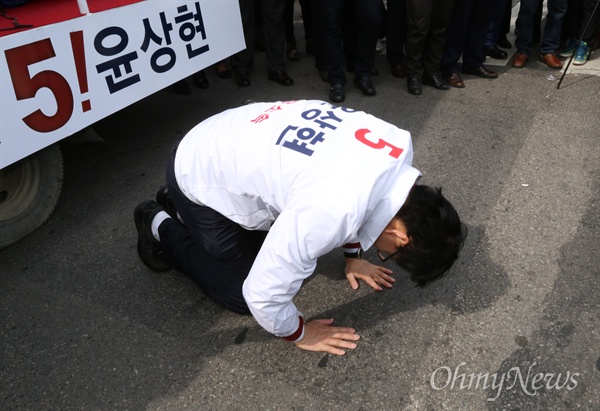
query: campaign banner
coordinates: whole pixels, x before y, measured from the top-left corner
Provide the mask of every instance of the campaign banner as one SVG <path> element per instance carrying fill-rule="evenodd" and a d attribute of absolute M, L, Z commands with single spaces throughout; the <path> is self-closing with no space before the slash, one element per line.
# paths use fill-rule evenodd
<path fill-rule="evenodd" d="M 100 120 L 180 80 L 245 48 L 238 0 L 168 0 L 148 0 L 0 37 L 0 168 L 7 166 Z"/>

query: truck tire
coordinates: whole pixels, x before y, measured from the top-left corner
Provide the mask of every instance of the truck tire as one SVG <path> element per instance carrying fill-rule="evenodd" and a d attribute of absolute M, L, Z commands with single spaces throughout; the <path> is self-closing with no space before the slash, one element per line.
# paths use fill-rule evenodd
<path fill-rule="evenodd" d="M 46 222 L 55 208 L 59 198 L 63 183 L 63 163 L 61 151 L 58 145 L 54 144 L 0 170 L 0 250 L 4 249 L 32 232 Z"/>

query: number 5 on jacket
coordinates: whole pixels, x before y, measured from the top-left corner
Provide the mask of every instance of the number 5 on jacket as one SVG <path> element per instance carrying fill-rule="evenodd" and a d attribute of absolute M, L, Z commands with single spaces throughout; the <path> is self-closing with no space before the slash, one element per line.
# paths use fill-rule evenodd
<path fill-rule="evenodd" d="M 366 145 L 375 149 L 381 149 L 387 146 L 391 148 L 391 150 L 388 154 L 393 157 L 397 159 L 401 155 L 404 150 L 401 148 L 395 146 L 384 140 L 380 139 L 376 142 L 371 141 L 366 138 L 366 135 L 371 131 L 367 129 L 360 129 L 355 132 L 355 138 L 359 141 Z"/>

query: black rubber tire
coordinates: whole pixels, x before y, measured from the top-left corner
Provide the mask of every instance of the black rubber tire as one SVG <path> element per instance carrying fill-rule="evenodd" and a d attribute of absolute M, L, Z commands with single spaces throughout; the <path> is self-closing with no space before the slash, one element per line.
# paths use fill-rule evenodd
<path fill-rule="evenodd" d="M 63 163 L 62 154 L 58 144 L 54 144 L 11 165 L 0 170 L 0 250 L 5 249 L 38 228 L 47 221 L 54 210 L 59 199 L 63 184 Z"/>

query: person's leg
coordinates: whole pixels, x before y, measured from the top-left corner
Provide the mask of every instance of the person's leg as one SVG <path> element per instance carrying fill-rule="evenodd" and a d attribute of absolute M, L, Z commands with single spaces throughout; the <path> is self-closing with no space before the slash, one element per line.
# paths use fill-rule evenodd
<path fill-rule="evenodd" d="M 521 0 L 518 16 L 516 23 L 517 37 L 515 41 L 515 45 L 518 52 L 528 55 L 531 53 L 534 33 L 534 18 L 539 4 L 542 0 Z"/>
<path fill-rule="evenodd" d="M 288 59 L 292 61 L 296 61 L 300 60 L 300 56 L 298 52 L 294 31 L 294 6 L 295 0 L 284 0 L 283 20 L 285 33 L 286 49 L 285 53 Z"/>
<path fill-rule="evenodd" d="M 343 52 L 346 65 L 346 71 L 353 72 L 355 71 L 354 66 L 354 61 L 357 45 L 359 29 L 359 22 L 356 5 L 354 1 L 345 1 L 342 6 L 341 23 L 340 27 L 342 35 Z"/>
<path fill-rule="evenodd" d="M 391 66 L 402 65 L 404 61 L 404 50 L 406 38 L 406 0 L 387 0 L 387 15 L 386 52 L 388 61 Z"/>
<path fill-rule="evenodd" d="M 573 65 L 584 65 L 588 60 L 592 49 L 594 45 L 594 37 L 598 30 L 600 23 L 600 9 L 598 0 L 584 0 L 582 14 L 582 23 L 578 39 L 582 39 L 580 43 L 578 40 L 578 44 L 573 56 Z"/>
<path fill-rule="evenodd" d="M 284 21 L 285 37 L 286 43 L 295 43 L 295 38 L 293 21 L 294 7 L 295 0 L 284 0 L 283 23 Z"/>
<path fill-rule="evenodd" d="M 358 18 L 358 32 L 356 38 L 356 46 L 354 56 L 354 67 L 357 76 L 368 76 L 370 77 L 375 64 L 376 44 L 382 29 L 383 23 L 382 15 L 379 2 L 371 0 L 356 0 L 356 7 L 355 14 Z"/>
<path fill-rule="evenodd" d="M 310 11 L 311 15 L 310 20 L 312 28 L 313 50 L 315 58 L 315 66 L 323 80 L 325 81 L 328 76 L 323 57 L 322 21 L 323 16 L 322 7 L 323 2 L 320 0 L 308 0 L 310 4 Z"/>
<path fill-rule="evenodd" d="M 282 0 L 262 0 L 262 13 L 264 28 L 268 69 L 271 73 L 285 69 L 285 63 L 284 59 L 285 51 L 285 31 L 283 19 L 284 3 Z"/>
<path fill-rule="evenodd" d="M 482 67 L 486 58 L 484 45 L 486 34 L 489 29 L 491 13 L 491 4 L 486 0 L 474 0 L 472 4 L 471 14 L 468 25 L 469 29 L 465 41 L 465 48 L 463 54 L 463 67 L 466 66 L 473 68 L 477 68 Z"/>
<path fill-rule="evenodd" d="M 407 75 L 421 75 L 423 71 L 422 62 L 423 52 L 426 38 L 429 32 L 434 0 L 407 0 L 407 32 L 405 52 L 405 59 L 404 63 Z"/>
<path fill-rule="evenodd" d="M 567 10 L 564 15 L 561 33 L 561 45 L 566 44 L 578 37 L 582 22 L 583 4 L 583 0 L 567 0 Z"/>
<path fill-rule="evenodd" d="M 490 21 L 486 32 L 484 46 L 489 49 L 496 47 L 502 33 L 503 26 L 503 22 L 505 18 L 505 11 L 507 8 L 507 3 L 510 7 L 510 0 L 497 0 L 492 3 L 490 9 Z"/>
<path fill-rule="evenodd" d="M 242 294 L 242 285 L 249 272 L 267 233 L 263 232 L 250 232 L 210 208 L 193 203 L 180 190 L 173 173 L 174 153 L 168 161 L 166 178 L 169 195 L 184 223 L 171 218 L 164 221 L 159 228 L 161 246 L 175 268 L 188 275 L 213 299 L 234 312 L 247 313 L 248 309 Z"/>
<path fill-rule="evenodd" d="M 314 39 L 315 37 L 313 33 L 314 29 L 313 17 L 312 6 L 312 0 L 300 0 L 299 2 L 301 11 L 301 15 L 303 23 L 304 32 L 304 36 L 306 43 L 306 48 L 307 54 L 314 54 Z"/>
<path fill-rule="evenodd" d="M 534 15 L 533 28 L 533 43 L 539 43 L 541 39 L 541 33 L 542 29 L 541 26 L 543 14 L 543 6 L 544 0 L 540 0 L 538 4 Z"/>
<path fill-rule="evenodd" d="M 322 13 L 321 22 L 322 54 L 323 62 L 329 76 L 329 81 L 332 86 L 336 84 L 346 85 L 346 76 L 343 67 L 344 60 L 341 29 L 341 16 L 343 0 L 329 0 L 322 2 L 321 9 Z"/>
<path fill-rule="evenodd" d="M 548 10 L 546 17 L 546 23 L 544 27 L 544 31 L 542 44 L 540 48 L 540 54 L 556 53 L 560 46 L 560 39 L 563 19 L 567 8 L 567 0 L 548 0 L 547 4 Z"/>
<path fill-rule="evenodd" d="M 445 52 L 446 38 L 451 20 L 456 3 L 452 0 L 434 0 L 433 5 L 433 9 L 428 38 L 425 44 L 425 49 L 423 52 L 423 67 L 426 72 L 432 75 L 441 75 L 442 56 Z M 458 41 L 454 44 L 458 47 L 454 50 L 454 54 L 458 54 L 459 58 L 464 47 L 464 29 L 456 28 Z M 460 39 L 462 37 L 462 44 Z"/>
<path fill-rule="evenodd" d="M 583 0 L 583 10 L 581 23 L 581 29 L 579 35 L 582 39 L 591 45 L 594 37 L 600 26 L 600 5 L 598 5 L 598 0 Z"/>
<path fill-rule="evenodd" d="M 244 37 L 246 45 L 245 49 L 237 53 L 232 56 L 230 62 L 233 70 L 238 71 L 242 70 L 247 72 L 252 68 L 255 49 L 255 7 L 254 0 L 239 0 L 240 10 L 241 14 Z"/>

